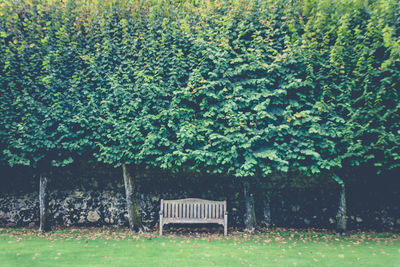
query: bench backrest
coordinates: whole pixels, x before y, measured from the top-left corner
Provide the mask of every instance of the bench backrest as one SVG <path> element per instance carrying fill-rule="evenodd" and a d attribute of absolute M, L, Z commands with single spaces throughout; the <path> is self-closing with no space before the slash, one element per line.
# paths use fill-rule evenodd
<path fill-rule="evenodd" d="M 164 218 L 174 218 L 197 219 L 223 219 L 226 212 L 226 201 L 213 201 L 194 198 L 187 198 L 189 199 L 171 200 L 161 200 L 161 204 L 160 211 Z"/>

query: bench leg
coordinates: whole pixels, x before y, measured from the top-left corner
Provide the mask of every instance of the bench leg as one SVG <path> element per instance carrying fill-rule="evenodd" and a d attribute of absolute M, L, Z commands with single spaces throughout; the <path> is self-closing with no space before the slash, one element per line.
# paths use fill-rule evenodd
<path fill-rule="evenodd" d="M 227 232 L 228 220 L 228 216 L 226 213 L 224 216 L 224 236 L 227 236 Z"/>
<path fill-rule="evenodd" d="M 160 236 L 162 236 L 163 230 L 163 217 L 164 216 L 160 215 L 159 230 Z"/>

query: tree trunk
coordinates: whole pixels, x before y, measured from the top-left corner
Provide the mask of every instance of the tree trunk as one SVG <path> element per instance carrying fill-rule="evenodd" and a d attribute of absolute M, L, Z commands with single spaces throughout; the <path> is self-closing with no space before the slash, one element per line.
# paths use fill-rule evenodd
<path fill-rule="evenodd" d="M 244 219 L 245 227 L 245 231 L 253 231 L 254 229 L 255 224 L 254 207 L 253 195 L 249 193 L 249 184 L 248 182 L 244 182 L 243 186 L 244 190 L 244 197 L 246 210 L 245 215 L 245 221 Z"/>
<path fill-rule="evenodd" d="M 142 230 L 142 222 L 137 201 L 135 197 L 135 192 L 134 183 L 132 178 L 126 165 L 124 163 L 122 166 L 126 197 L 126 203 L 128 215 L 129 224 L 129 228 L 131 232 L 135 232 L 137 230 Z"/>
<path fill-rule="evenodd" d="M 271 212 L 270 207 L 270 200 L 268 196 L 265 196 L 264 198 L 263 205 L 264 203 L 263 210 L 263 217 L 261 221 L 262 226 L 264 226 L 268 228 L 272 226 Z"/>
<path fill-rule="evenodd" d="M 339 201 L 339 205 L 336 217 L 337 219 L 337 231 L 338 233 L 342 233 L 346 232 L 347 228 L 346 208 L 345 188 L 344 184 L 341 184 L 341 188 Z"/>
<path fill-rule="evenodd" d="M 49 219 L 49 212 L 47 208 L 47 197 L 46 192 L 47 182 L 47 178 L 41 174 L 39 184 L 39 201 L 40 221 L 40 226 L 39 231 L 42 232 L 48 231 L 50 230 Z"/>

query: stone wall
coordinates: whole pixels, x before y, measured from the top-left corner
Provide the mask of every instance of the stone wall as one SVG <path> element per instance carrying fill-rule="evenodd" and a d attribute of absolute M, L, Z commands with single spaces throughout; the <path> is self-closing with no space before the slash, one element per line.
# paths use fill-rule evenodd
<path fill-rule="evenodd" d="M 54 191 L 49 194 L 49 206 L 51 225 L 78 226 L 89 226 L 112 225 L 122 226 L 127 225 L 127 214 L 125 210 L 125 199 L 123 193 L 117 191 L 109 190 L 101 192 L 95 191 L 85 191 L 76 190 L 72 191 Z M 0 195 L 0 226 L 16 227 L 19 226 L 28 226 L 33 227 L 38 225 L 39 221 L 39 203 L 37 193 L 30 193 L 18 196 L 10 194 L 6 194 Z M 157 221 L 159 197 L 139 196 L 143 220 L 146 226 L 152 227 Z"/>
<path fill-rule="evenodd" d="M 49 192 L 49 203 L 51 225 L 76 226 L 100 226 L 104 225 L 127 226 L 128 222 L 127 214 L 125 210 L 125 201 L 123 190 L 117 188 L 113 190 L 109 189 L 103 191 L 91 190 L 76 190 L 60 191 L 56 190 Z M 304 228 L 309 227 L 334 229 L 336 208 L 319 206 L 317 201 L 313 204 L 287 202 L 289 201 L 274 199 L 271 203 L 273 225 L 280 227 L 295 227 Z M 0 227 L 37 227 L 39 223 L 39 205 L 37 193 L 18 194 L 4 194 L 0 195 Z M 395 231 L 400 229 L 400 213 L 398 207 L 386 207 L 375 210 L 366 210 L 354 212 L 349 211 L 348 229 L 369 229 L 387 231 Z M 142 195 L 137 195 L 141 211 L 144 225 L 150 229 L 154 228 L 158 222 L 158 216 L 160 195 Z M 243 225 L 243 218 L 244 208 L 240 201 L 228 200 L 229 222 L 230 226 L 239 227 Z M 170 199 L 181 198 L 177 195 L 165 194 L 161 198 Z"/>

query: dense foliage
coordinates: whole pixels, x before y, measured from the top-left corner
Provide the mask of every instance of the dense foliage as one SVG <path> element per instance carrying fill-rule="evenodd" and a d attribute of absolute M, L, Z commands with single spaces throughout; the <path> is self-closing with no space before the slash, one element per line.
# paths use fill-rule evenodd
<path fill-rule="evenodd" d="M 361 164 L 375 166 L 378 173 L 400 167 L 400 3 L 396 0 L 355 0 L 175 1 L 131 1 L 25 0 L 17 1 L 5 0 L 0 3 L 0 133 L 1 161 L 10 165 L 27 165 L 47 172 L 52 166 L 66 166 L 79 156 L 90 157 L 112 165 L 135 164 L 151 165 L 171 170 L 189 169 L 257 180 L 272 173 L 300 172 L 309 175 L 330 172 L 338 183 L 343 184 L 341 174 Z"/>

